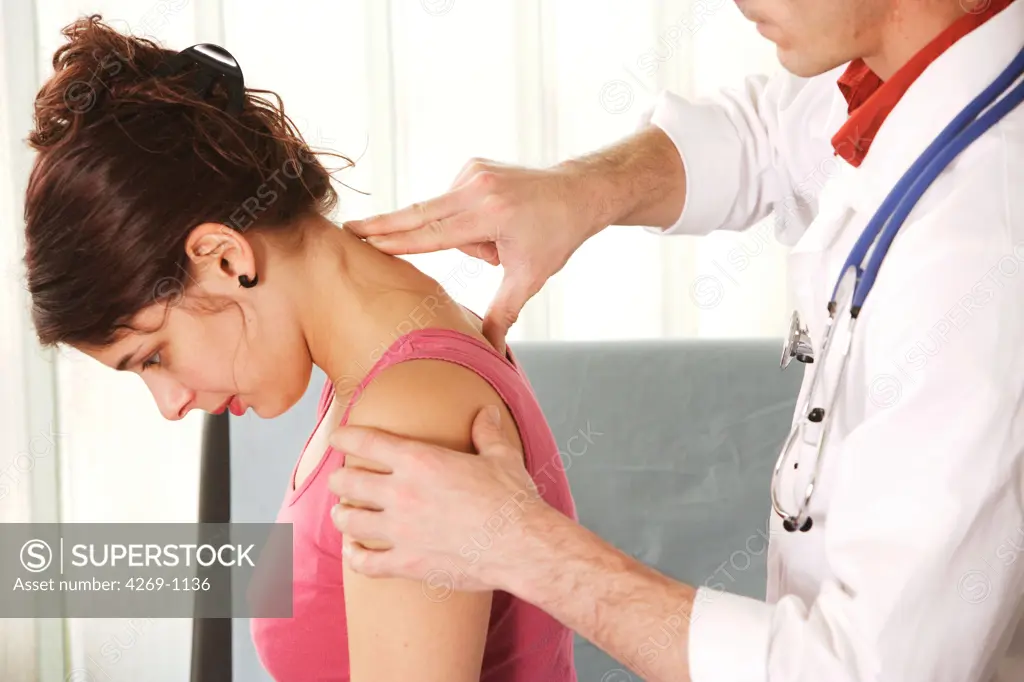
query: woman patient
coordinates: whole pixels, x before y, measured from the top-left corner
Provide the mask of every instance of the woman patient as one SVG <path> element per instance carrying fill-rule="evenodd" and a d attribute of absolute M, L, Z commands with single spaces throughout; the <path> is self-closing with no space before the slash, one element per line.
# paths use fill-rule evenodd
<path fill-rule="evenodd" d="M 325 487 L 330 471 L 340 466 L 364 465 L 331 448 L 326 439 L 335 424 L 364 424 L 473 453 L 469 426 L 481 406 L 498 404 L 508 436 L 521 447 L 543 498 L 570 517 L 576 514 L 557 449 L 531 389 L 511 353 L 503 356 L 484 340 L 479 319 L 446 296 L 441 286 L 404 260 L 385 255 L 325 218 L 338 201 L 326 170 L 277 105 L 247 89 L 240 114 L 229 109 L 229 92 L 219 84 L 203 96 L 193 86 L 196 67 L 168 75 L 159 68 L 173 52 L 118 32 L 91 16 L 64 29 L 68 40 L 53 56 L 54 74 L 38 94 L 30 143 L 38 152 L 25 200 L 27 280 L 38 337 L 43 345 L 69 344 L 113 369 L 139 374 L 166 419 L 179 420 L 193 409 L 276 418 L 305 394 L 314 364 L 327 374 L 316 423 L 284 489 L 278 521 L 294 524 L 293 617 L 252 620 L 252 636 L 263 665 L 278 682 L 346 681 L 365 682 L 565 682 L 574 680 L 572 633 L 540 610 L 505 593 L 450 593 L 435 582 L 368 578 L 347 570 L 329 513 L 336 500 Z M 466 537 L 467 552 L 484 551 L 501 531 L 482 528 L 476 537 Z"/>

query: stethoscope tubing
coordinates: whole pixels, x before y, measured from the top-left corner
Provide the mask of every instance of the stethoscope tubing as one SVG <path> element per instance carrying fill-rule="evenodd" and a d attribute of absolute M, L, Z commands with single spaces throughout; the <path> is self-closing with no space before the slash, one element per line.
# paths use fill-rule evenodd
<path fill-rule="evenodd" d="M 979 119 L 979 114 L 1024 73 L 1024 48 L 990 85 L 977 96 L 946 126 L 893 187 L 854 245 L 840 273 L 852 266 L 857 268 L 858 276 L 851 311 L 854 316 L 858 315 L 876 278 L 880 263 L 905 219 L 934 180 L 956 156 L 1021 102 L 1024 95 L 1019 84 Z M 861 269 L 864 259 L 872 245 L 876 245 L 867 266 Z M 834 287 L 830 301 L 834 304 L 841 278 Z"/>
<path fill-rule="evenodd" d="M 858 309 L 862 306 L 869 290 L 873 285 L 882 261 L 899 229 L 915 206 L 918 200 L 933 182 L 959 154 L 1024 100 L 1024 80 L 1006 95 L 955 137 L 949 145 L 941 149 L 914 182 L 907 194 L 900 202 L 894 210 L 889 223 L 883 231 L 865 269 L 862 279 L 854 296 L 853 307 Z M 1017 76 L 1024 72 L 1024 67 L 1018 70 Z M 1020 54 L 1024 63 L 1024 50 Z"/>
<path fill-rule="evenodd" d="M 867 296 L 874 284 L 880 265 L 897 233 L 922 196 L 935 180 L 962 151 L 1024 101 L 1024 80 L 1007 93 L 1007 89 L 1024 74 L 1024 48 L 991 84 L 968 104 L 943 130 L 904 174 L 888 194 L 856 242 L 839 273 L 828 306 L 829 313 L 824 336 L 823 355 L 828 355 L 839 318 L 837 306 L 838 293 L 851 267 L 854 279 L 849 325 L 837 381 L 825 412 L 820 412 L 817 419 L 810 419 L 811 413 L 822 409 L 811 404 L 815 401 L 820 373 L 825 369 L 820 362 L 811 380 L 798 422 L 790 431 L 773 471 L 770 497 L 775 513 L 787 520 L 787 530 L 809 530 L 812 522 L 807 512 L 821 469 L 823 449 L 829 433 L 835 404 L 842 387 L 856 320 Z M 787 515 L 778 500 L 777 484 L 788 453 L 797 438 L 802 440 L 803 426 L 813 420 L 821 424 L 816 444 L 817 455 L 812 474 L 804 491 L 803 500 L 796 515 Z M 870 249 L 871 255 L 865 268 L 860 267 Z M 997 103 L 992 104 L 1000 95 L 1004 95 Z"/>

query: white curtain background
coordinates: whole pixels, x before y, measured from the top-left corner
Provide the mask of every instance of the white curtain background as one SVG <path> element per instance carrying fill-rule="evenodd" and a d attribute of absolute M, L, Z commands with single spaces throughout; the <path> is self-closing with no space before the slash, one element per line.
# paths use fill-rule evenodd
<path fill-rule="evenodd" d="M 730 0 L 249 0 L 4 0 L 0 111 L 0 258 L 4 284 L 0 304 L 4 327 L 16 333 L 0 339 L 0 472 L 49 420 L 59 424 L 59 454 L 30 471 L 20 503 L 0 501 L 0 516 L 6 521 L 29 518 L 66 521 L 188 521 L 196 519 L 200 413 L 175 424 L 163 421 L 139 378 L 119 375 L 72 351 L 44 354 L 33 345 L 22 281 L 21 195 L 30 156 L 24 144 L 34 91 L 51 72 L 50 57 L 63 40 L 59 30 L 80 15 L 97 12 L 118 28 L 153 37 L 174 50 L 200 42 L 221 43 L 240 60 L 248 86 L 277 91 L 312 146 L 340 151 L 358 162 L 337 179 L 367 195 L 342 187 L 337 221 L 391 210 L 445 191 L 465 162 L 475 156 L 528 165 L 549 164 L 608 145 L 634 129 L 641 114 L 662 87 L 693 97 L 741 84 L 745 75 L 777 70 L 774 48 L 747 25 Z M 782 336 L 787 315 L 784 255 L 767 222 L 744 233 L 662 239 L 635 227 L 613 227 L 589 242 L 527 307 L 509 339 L 587 340 Z M 191 636 L 189 620 L 69 620 L 65 640 L 40 623 L 34 636 L 44 679 L 62 680 L 74 670 L 73 681 L 188 680 Z M 500 270 L 453 252 L 408 257 L 443 284 L 456 299 L 482 315 L 500 280 Z M 32 679 L 8 660 L 2 679 Z M 47 660 L 64 657 L 57 669 Z"/>

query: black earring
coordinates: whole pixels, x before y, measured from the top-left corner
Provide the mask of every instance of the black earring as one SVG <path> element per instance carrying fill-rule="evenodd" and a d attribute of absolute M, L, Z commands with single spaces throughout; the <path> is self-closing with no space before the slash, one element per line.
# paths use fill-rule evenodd
<path fill-rule="evenodd" d="M 240 286 L 246 288 L 250 288 L 255 287 L 258 282 L 258 274 L 256 274 L 250 279 L 247 275 L 243 274 L 238 277 Z"/>

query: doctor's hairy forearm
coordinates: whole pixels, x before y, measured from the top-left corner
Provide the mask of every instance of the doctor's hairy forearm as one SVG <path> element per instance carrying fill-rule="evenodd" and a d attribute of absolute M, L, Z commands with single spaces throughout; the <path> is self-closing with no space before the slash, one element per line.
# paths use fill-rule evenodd
<path fill-rule="evenodd" d="M 686 183 L 684 168 L 678 151 L 670 138 L 658 127 L 648 126 L 630 137 L 599 151 L 564 162 L 555 168 L 575 177 L 579 192 L 571 201 L 580 208 L 593 207 L 589 237 L 610 225 L 667 227 L 672 224 L 681 211 L 685 199 Z M 558 225 L 551 225 L 549 229 L 559 229 Z"/>
<path fill-rule="evenodd" d="M 618 661 L 648 682 L 688 682 L 691 678 L 688 658 L 691 615 L 698 592 L 694 587 L 675 581 L 617 549 L 586 528 L 543 506 L 532 516 L 524 516 L 523 532 L 501 549 L 516 558 L 517 571 L 507 573 L 507 590 L 542 608 Z M 616 676 L 614 670 L 605 674 L 604 679 L 616 682 L 633 679 L 624 672 Z"/>

